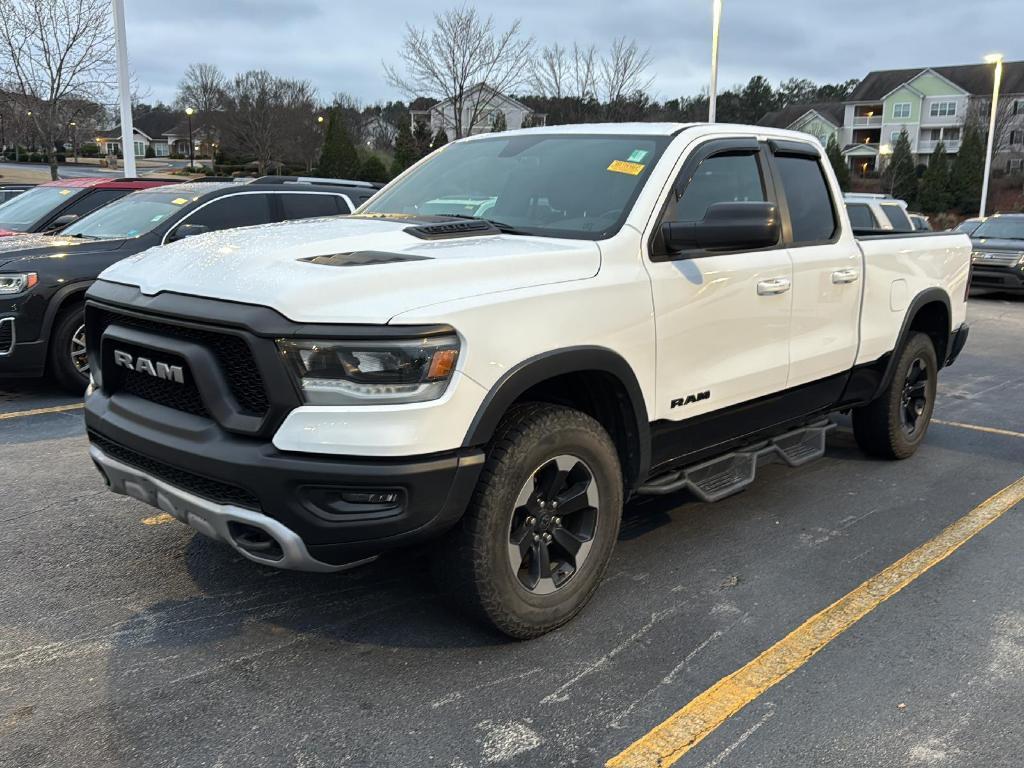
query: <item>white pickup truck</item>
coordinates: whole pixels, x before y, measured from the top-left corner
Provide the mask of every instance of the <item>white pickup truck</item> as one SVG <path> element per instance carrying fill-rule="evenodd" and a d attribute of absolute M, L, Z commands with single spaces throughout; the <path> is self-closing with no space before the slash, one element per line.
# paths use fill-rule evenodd
<path fill-rule="evenodd" d="M 405 172 L 352 215 L 203 234 L 120 262 L 105 271 L 88 295 L 87 332 L 93 382 L 85 404 L 92 458 L 113 491 L 144 500 L 261 564 L 314 571 L 341 570 L 394 549 L 428 542 L 445 593 L 511 637 L 531 638 L 565 623 L 586 604 L 608 565 L 627 498 L 683 490 L 711 501 L 749 485 L 760 462 L 775 459 L 796 465 L 823 454 L 829 413 L 851 410 L 856 439 L 866 452 L 891 459 L 910 457 L 927 433 L 940 368 L 953 362 L 967 338 L 965 315 L 971 245 L 963 233 L 853 237 L 841 194 L 820 145 L 805 134 L 738 125 L 620 124 L 549 127 L 482 135 L 451 143 Z"/>

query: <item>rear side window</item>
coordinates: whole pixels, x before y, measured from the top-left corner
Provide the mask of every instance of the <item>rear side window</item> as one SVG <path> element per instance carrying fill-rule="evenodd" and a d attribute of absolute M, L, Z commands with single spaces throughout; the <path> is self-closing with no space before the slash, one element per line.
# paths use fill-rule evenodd
<path fill-rule="evenodd" d="M 81 217 L 129 194 L 133 190 L 119 189 L 98 189 L 78 197 L 66 208 L 60 211 L 60 215 L 75 214 Z"/>
<path fill-rule="evenodd" d="M 709 207 L 714 203 L 747 201 L 762 202 L 766 200 L 758 162 L 754 154 L 718 155 L 705 159 L 694 173 L 677 203 L 674 217 L 669 211 L 668 219 L 674 221 L 699 221 L 704 218 Z"/>
<path fill-rule="evenodd" d="M 880 205 L 884 216 L 885 215 L 895 232 L 912 232 L 914 228 L 901 206 L 893 203 L 884 203 Z"/>
<path fill-rule="evenodd" d="M 348 213 L 348 207 L 340 196 L 331 194 L 287 193 L 279 196 L 282 205 L 283 217 L 287 220 L 336 215 L 340 213 Z"/>
<path fill-rule="evenodd" d="M 855 229 L 866 230 L 879 229 L 878 225 L 874 218 L 869 206 L 865 204 L 848 204 L 846 206 L 851 225 Z"/>
<path fill-rule="evenodd" d="M 234 194 L 214 200 L 187 219 L 184 223 L 204 225 L 212 231 L 268 223 L 272 220 L 269 196 L 265 194 Z"/>
<path fill-rule="evenodd" d="M 795 245 L 823 242 L 831 240 L 837 228 L 831 196 L 818 159 L 802 156 L 777 155 L 776 161 L 786 198 L 792 229 L 792 240 Z"/>

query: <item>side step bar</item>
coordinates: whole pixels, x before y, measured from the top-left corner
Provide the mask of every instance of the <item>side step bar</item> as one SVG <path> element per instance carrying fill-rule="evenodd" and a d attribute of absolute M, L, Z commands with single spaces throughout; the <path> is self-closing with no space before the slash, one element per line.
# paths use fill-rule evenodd
<path fill-rule="evenodd" d="M 640 486 L 636 493 L 648 495 L 664 495 L 687 489 L 704 502 L 714 502 L 742 490 L 754 481 L 759 464 L 780 460 L 792 467 L 800 466 L 824 455 L 826 447 L 826 433 L 837 425 L 827 419 L 791 431 L 779 436 L 689 467 L 667 472 Z"/>

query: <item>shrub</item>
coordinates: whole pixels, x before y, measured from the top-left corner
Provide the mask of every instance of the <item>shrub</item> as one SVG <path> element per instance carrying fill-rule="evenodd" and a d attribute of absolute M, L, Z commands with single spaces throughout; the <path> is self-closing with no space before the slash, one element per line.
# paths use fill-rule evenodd
<path fill-rule="evenodd" d="M 98 145 L 91 143 L 85 143 L 80 146 L 78 152 L 81 157 L 95 157 L 99 156 L 100 152 Z"/>

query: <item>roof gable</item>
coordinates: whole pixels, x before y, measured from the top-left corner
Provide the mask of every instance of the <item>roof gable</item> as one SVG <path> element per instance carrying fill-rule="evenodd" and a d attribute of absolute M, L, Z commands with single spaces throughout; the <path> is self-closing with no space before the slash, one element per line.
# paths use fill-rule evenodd
<path fill-rule="evenodd" d="M 992 93 L 993 68 L 991 64 L 978 63 L 964 65 L 924 67 L 869 72 L 848 97 L 847 102 L 878 101 L 901 85 L 910 82 L 925 72 L 931 72 L 945 79 L 968 94 L 982 96 Z M 1024 93 L 1024 61 L 1004 62 L 1001 91 L 1006 94 Z"/>

